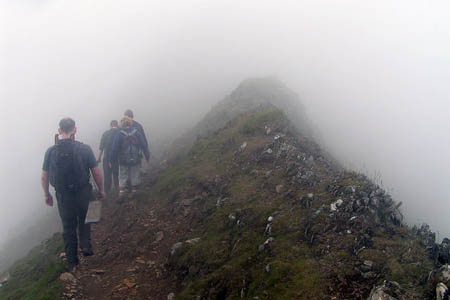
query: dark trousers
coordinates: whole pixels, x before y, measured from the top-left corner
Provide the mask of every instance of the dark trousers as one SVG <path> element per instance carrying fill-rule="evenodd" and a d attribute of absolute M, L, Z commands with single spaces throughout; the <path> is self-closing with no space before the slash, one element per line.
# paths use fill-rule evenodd
<path fill-rule="evenodd" d="M 119 165 L 118 161 L 113 161 L 111 166 L 110 168 L 109 163 L 107 160 L 103 160 L 103 164 L 104 182 L 105 192 L 108 193 L 111 189 L 113 183 L 116 189 L 118 189 L 119 185 Z"/>
<path fill-rule="evenodd" d="M 93 198 L 92 186 L 88 184 L 83 188 L 76 192 L 71 192 L 65 191 L 59 192 L 57 191 L 56 195 L 59 213 L 62 221 L 63 229 L 63 236 L 66 255 L 69 265 L 74 265 L 78 264 L 78 247 L 77 230 L 78 228 L 78 233 L 80 248 L 85 249 L 91 249 L 90 229 L 90 225 L 85 223 L 86 214 L 88 209 L 89 203 Z"/>

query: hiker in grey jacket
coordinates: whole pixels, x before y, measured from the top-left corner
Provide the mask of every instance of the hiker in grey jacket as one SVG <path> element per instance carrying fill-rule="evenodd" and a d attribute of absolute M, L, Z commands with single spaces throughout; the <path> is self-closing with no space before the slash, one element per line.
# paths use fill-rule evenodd
<path fill-rule="evenodd" d="M 112 161 L 117 158 L 119 162 L 119 184 L 120 194 L 124 193 L 128 183 L 129 182 L 131 186 L 131 191 L 135 192 L 137 187 L 140 183 L 140 172 L 142 153 L 148 162 L 150 159 L 150 153 L 144 138 L 137 128 L 132 127 L 132 120 L 126 117 L 124 117 L 121 121 L 119 132 L 115 136 L 110 154 L 109 161 Z"/>
<path fill-rule="evenodd" d="M 134 115 L 132 110 L 129 109 L 125 111 L 124 116 L 131 120 L 131 126 L 132 128 L 136 128 L 142 136 L 143 138 L 144 143 L 144 147 L 148 149 L 146 150 L 149 151 L 149 144 L 147 139 L 142 125 L 138 122 L 134 120 Z M 148 159 L 148 164 L 150 164 L 150 162 Z"/>

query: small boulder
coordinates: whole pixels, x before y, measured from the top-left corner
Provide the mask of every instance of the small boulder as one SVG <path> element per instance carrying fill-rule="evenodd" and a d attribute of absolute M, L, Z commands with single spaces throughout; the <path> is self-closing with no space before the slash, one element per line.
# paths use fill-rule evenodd
<path fill-rule="evenodd" d="M 446 285 L 442 283 L 438 283 L 436 287 L 436 300 L 444 300 L 448 299 L 449 291 Z"/>
<path fill-rule="evenodd" d="M 182 248 L 183 244 L 182 242 L 178 242 L 174 244 L 171 249 L 171 255 L 174 255 L 177 251 L 178 250 L 181 248 Z"/>
<path fill-rule="evenodd" d="M 136 283 L 133 281 L 126 279 L 122 282 L 130 289 L 136 286 Z"/>
<path fill-rule="evenodd" d="M 164 236 L 164 232 L 162 231 L 160 231 L 156 233 L 156 237 L 154 243 L 158 243 L 163 240 Z"/>
<path fill-rule="evenodd" d="M 267 239 L 264 243 L 265 246 L 267 246 L 271 244 L 275 239 L 272 237 L 271 237 Z"/>
<path fill-rule="evenodd" d="M 76 281 L 75 277 L 70 273 L 66 272 L 67 273 L 62 273 L 60 276 L 60 280 L 64 282 L 72 283 Z"/>
<path fill-rule="evenodd" d="M 332 211 L 336 211 L 338 208 L 339 207 L 343 204 L 343 200 L 342 199 L 338 199 L 338 200 L 332 203 L 331 202 L 330 209 Z"/>
<path fill-rule="evenodd" d="M 282 185 L 277 185 L 276 188 L 276 193 L 280 194 L 281 193 L 283 192 L 284 188 L 284 186 Z"/>
<path fill-rule="evenodd" d="M 383 284 L 378 286 L 375 286 L 372 290 L 368 298 L 368 300 L 401 300 L 408 299 L 407 296 L 401 288 L 399 284 L 396 282 L 391 281 L 387 281 L 385 280 Z M 398 296 L 398 299 L 392 296 L 390 295 L 394 295 Z"/>
<path fill-rule="evenodd" d="M 196 237 L 198 238 L 195 238 L 187 240 L 186 241 L 187 244 L 193 245 L 199 242 L 200 241 L 200 237 Z"/>

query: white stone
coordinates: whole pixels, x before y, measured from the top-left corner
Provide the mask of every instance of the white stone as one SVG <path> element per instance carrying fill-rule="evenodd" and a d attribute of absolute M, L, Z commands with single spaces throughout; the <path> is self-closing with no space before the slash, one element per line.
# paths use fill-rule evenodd
<path fill-rule="evenodd" d="M 336 211 L 338 207 L 342 205 L 343 204 L 343 200 L 341 199 L 336 200 L 338 201 L 333 202 L 330 206 L 331 211 Z"/>

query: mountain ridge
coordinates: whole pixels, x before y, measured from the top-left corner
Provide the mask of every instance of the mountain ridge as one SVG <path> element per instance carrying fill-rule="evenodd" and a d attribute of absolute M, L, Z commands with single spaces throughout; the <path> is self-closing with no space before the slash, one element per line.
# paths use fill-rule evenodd
<path fill-rule="evenodd" d="M 165 161 L 148 174 L 139 192 L 121 203 L 112 200 L 105 203 L 104 221 L 93 227 L 94 257 L 84 259 L 73 280 L 63 282 L 65 289 L 61 299 L 323 299 L 435 299 L 436 283 L 450 283 L 444 275 L 449 258 L 450 243 L 436 244 L 435 237 L 428 227 L 410 228 L 404 225 L 399 203 L 364 175 L 344 169 L 313 141 L 304 110 L 289 109 L 290 101 L 298 101 L 297 97 L 279 82 L 268 79 L 249 79 L 216 106 L 183 138 L 175 142 L 176 157 Z M 278 95 L 282 95 L 278 102 L 272 103 Z M 223 118 L 213 122 L 222 114 Z"/>

